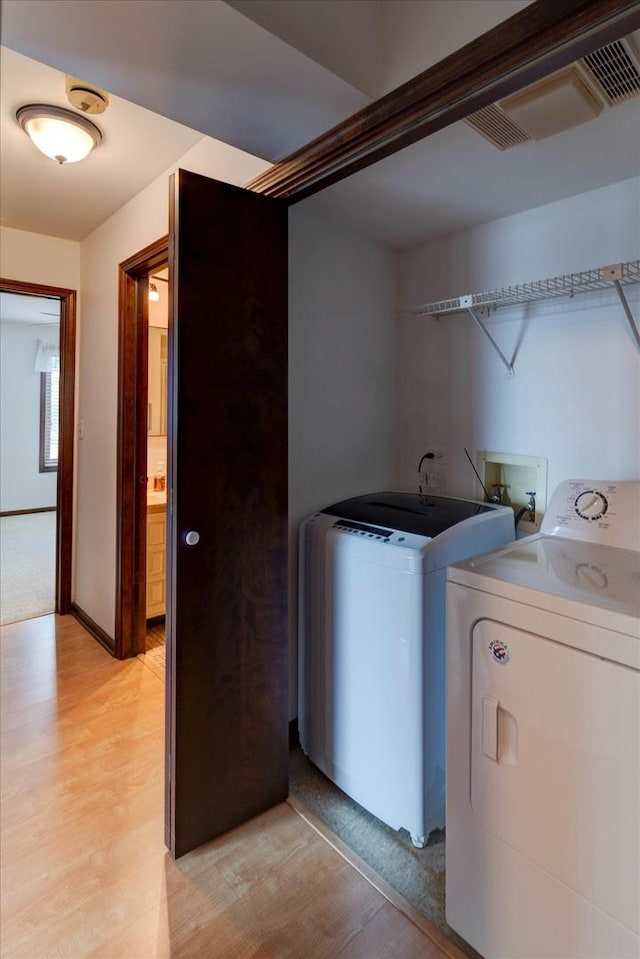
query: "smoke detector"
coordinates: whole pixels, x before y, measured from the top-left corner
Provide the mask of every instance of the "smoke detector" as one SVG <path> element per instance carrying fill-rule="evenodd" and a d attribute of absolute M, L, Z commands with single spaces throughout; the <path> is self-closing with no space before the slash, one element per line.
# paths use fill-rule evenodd
<path fill-rule="evenodd" d="M 95 115 L 104 113 L 109 104 L 109 98 L 106 92 L 94 87 L 90 86 L 77 78 L 68 75 L 65 79 L 67 99 L 72 106 L 83 113 Z"/>

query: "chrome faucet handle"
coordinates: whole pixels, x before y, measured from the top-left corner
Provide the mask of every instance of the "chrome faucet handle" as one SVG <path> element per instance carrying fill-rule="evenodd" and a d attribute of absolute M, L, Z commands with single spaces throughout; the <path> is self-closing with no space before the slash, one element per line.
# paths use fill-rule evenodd
<path fill-rule="evenodd" d="M 529 501 L 527 505 L 527 508 L 529 512 L 529 521 L 535 524 L 535 520 L 536 500 L 535 501 L 536 491 L 527 491 L 526 494 L 529 498 Z"/>

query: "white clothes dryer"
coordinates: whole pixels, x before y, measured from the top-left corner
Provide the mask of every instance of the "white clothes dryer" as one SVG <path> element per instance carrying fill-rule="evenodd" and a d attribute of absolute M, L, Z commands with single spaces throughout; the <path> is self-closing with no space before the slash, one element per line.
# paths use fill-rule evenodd
<path fill-rule="evenodd" d="M 564 481 L 554 493 L 539 534 L 520 540 L 503 550 L 453 565 L 447 573 L 447 780 L 446 915 L 448 923 L 481 954 L 492 959 L 619 959 L 640 955 L 640 482 Z"/>

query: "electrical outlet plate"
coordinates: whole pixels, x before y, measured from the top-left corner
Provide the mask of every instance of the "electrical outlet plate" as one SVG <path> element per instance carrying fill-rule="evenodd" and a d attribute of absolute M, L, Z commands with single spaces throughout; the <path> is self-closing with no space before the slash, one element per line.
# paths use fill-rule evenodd
<path fill-rule="evenodd" d="M 448 452 L 447 448 L 434 444 L 427 444 L 423 455 L 420 461 L 421 487 L 424 492 L 433 492 L 442 495 L 446 494 L 448 468 L 447 463 Z"/>
<path fill-rule="evenodd" d="M 498 485 L 503 488 L 503 504 L 512 506 L 515 513 L 528 504 L 528 491 L 534 491 L 536 504 L 535 522 L 530 522 L 525 514 L 518 525 L 517 534 L 520 537 L 538 532 L 546 509 L 547 501 L 547 479 L 548 463 L 547 458 L 482 450 L 477 452 L 476 460 L 478 472 L 490 496 Z M 479 484 L 476 491 L 478 499 L 484 499 L 484 492 Z"/>

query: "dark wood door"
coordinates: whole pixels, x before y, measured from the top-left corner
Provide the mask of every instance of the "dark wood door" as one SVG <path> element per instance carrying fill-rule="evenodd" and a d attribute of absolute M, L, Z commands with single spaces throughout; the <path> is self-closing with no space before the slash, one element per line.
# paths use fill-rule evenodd
<path fill-rule="evenodd" d="M 284 203 L 182 170 L 171 182 L 169 257 L 172 300 L 169 323 L 169 545 L 167 673 L 166 842 L 175 858 L 285 799 L 288 793 L 287 482 L 287 211 Z"/>

